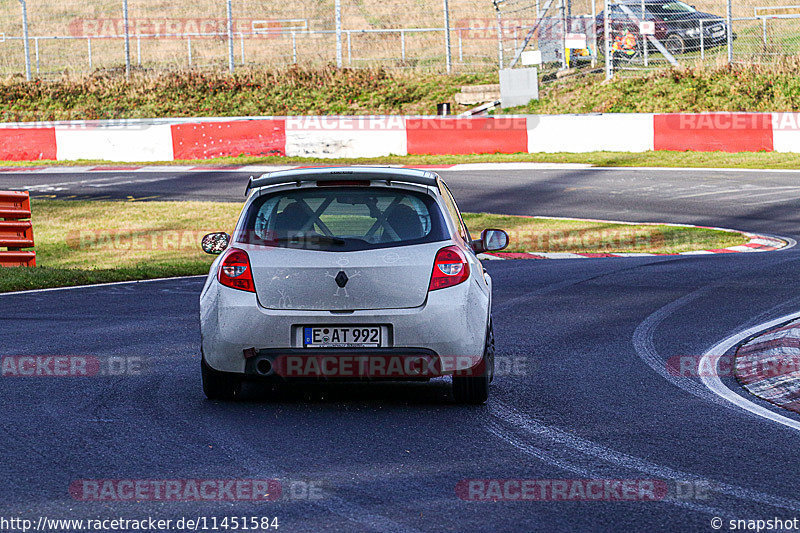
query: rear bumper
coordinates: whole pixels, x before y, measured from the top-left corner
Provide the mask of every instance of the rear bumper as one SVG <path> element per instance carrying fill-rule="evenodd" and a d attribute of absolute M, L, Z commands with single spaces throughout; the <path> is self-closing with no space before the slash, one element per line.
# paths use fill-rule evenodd
<path fill-rule="evenodd" d="M 721 46 L 727 44 L 727 33 L 720 36 L 711 37 L 705 36 L 703 39 L 702 44 L 706 49 L 709 48 Z M 694 49 L 699 49 L 701 46 L 701 40 L 699 36 L 685 36 L 687 48 Z M 732 35 L 732 40 L 736 40 L 737 36 L 734 32 Z"/>
<path fill-rule="evenodd" d="M 489 294 L 472 278 L 462 284 L 430 293 L 422 306 L 414 308 L 353 311 L 345 313 L 322 311 L 276 310 L 259 307 L 255 294 L 224 287 L 213 279 L 201 297 L 201 328 L 203 356 L 208 366 L 215 370 L 262 378 L 256 366 L 258 361 L 267 359 L 273 368 L 281 355 L 295 357 L 289 361 L 297 368 L 302 356 L 330 356 L 324 361 L 326 365 L 342 364 L 359 365 L 359 358 L 375 360 L 396 358 L 401 363 L 407 358 L 432 358 L 438 360 L 444 375 L 463 369 L 468 360 L 480 365 L 484 349 L 489 310 Z M 301 330 L 304 325 L 388 325 L 390 333 L 382 349 L 359 349 L 311 350 L 303 348 Z M 246 358 L 244 353 L 253 349 L 256 356 Z M 399 376 L 395 379 L 416 379 Z M 335 376 L 321 376 L 327 379 Z"/>

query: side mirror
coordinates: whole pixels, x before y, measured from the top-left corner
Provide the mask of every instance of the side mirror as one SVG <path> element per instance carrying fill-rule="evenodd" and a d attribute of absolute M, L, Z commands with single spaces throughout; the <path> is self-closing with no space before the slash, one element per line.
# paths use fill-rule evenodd
<path fill-rule="evenodd" d="M 472 247 L 476 253 L 499 251 L 507 247 L 509 243 L 509 236 L 504 230 L 494 229 L 486 229 L 481 234 L 481 238 L 477 240 L 472 241 Z"/>
<path fill-rule="evenodd" d="M 218 255 L 222 253 L 228 246 L 230 242 L 230 236 L 229 234 L 222 232 L 206 234 L 202 239 L 201 245 L 204 252 L 208 254 Z"/>

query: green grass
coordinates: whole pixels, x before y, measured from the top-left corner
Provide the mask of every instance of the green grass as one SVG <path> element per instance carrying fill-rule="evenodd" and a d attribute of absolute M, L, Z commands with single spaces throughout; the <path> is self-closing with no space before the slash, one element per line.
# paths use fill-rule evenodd
<path fill-rule="evenodd" d="M 38 267 L 34 268 L 0 268 L 0 292 L 202 274 L 207 273 L 213 257 L 203 253 L 199 246 L 201 235 L 214 231 L 232 231 L 241 209 L 241 204 L 217 202 L 137 202 L 34 200 L 32 206 Z M 747 238 L 737 233 L 691 228 L 656 225 L 631 225 L 481 214 L 464 214 L 467 225 L 475 235 L 489 226 L 508 230 L 511 237 L 510 251 L 577 251 L 600 252 L 624 251 L 665 253 L 698 249 L 723 247 L 745 243 Z"/>
<path fill-rule="evenodd" d="M 0 269 L 0 292 L 31 289 L 202 274 L 207 273 L 213 257 L 203 253 L 198 244 L 203 234 L 215 231 L 232 231 L 241 208 L 240 204 L 204 202 L 140 202 L 32 200 L 32 208 L 38 267 L 31 268 Z"/>
<path fill-rule="evenodd" d="M 476 214 L 465 214 L 465 222 L 472 233 L 477 236 L 483 229 L 490 228 L 506 229 L 510 236 L 510 244 L 506 251 L 615 253 L 620 252 L 660 253 L 665 254 L 696 250 L 722 248 L 744 244 L 749 240 L 740 233 L 680 226 L 607 223 L 565 219 L 522 217 L 480 213 Z"/>
<path fill-rule="evenodd" d="M 156 74 L 135 74 L 129 81 L 120 75 L 101 72 L 85 77 L 66 77 L 53 81 L 38 80 L 27 82 L 17 77 L 8 77 L 0 81 L 0 122 L 19 122 L 65 120 L 180 117 L 295 115 L 435 114 L 437 102 L 453 102 L 453 96 L 462 85 L 497 83 L 497 73 L 438 75 L 390 72 L 381 68 L 341 69 L 330 67 L 312 69 L 294 66 L 283 70 L 248 70 L 233 74 L 191 71 Z"/>
<path fill-rule="evenodd" d="M 607 83 L 602 72 L 567 78 L 542 86 L 539 99 L 524 107 L 505 109 L 503 113 L 537 113 L 546 114 L 603 112 L 608 113 L 664 113 L 722 111 L 744 111 L 753 112 L 794 111 L 800 108 L 800 79 L 797 75 L 800 59 L 793 56 L 768 65 L 745 65 L 691 66 L 675 69 L 667 68 L 651 71 L 639 76 L 617 76 Z"/>
<path fill-rule="evenodd" d="M 54 268 L 45 266 L 32 268 L 6 268 L 0 267 L 0 293 L 6 292 L 109 283 L 118 282 L 207 274 L 210 265 L 177 262 L 170 265 L 159 265 L 151 266 L 144 264 L 138 266 L 112 269 L 72 269 Z"/>
<path fill-rule="evenodd" d="M 56 80 L 27 82 L 18 77 L 0 79 L 0 122 L 16 122 L 79 119 L 292 115 L 433 114 L 439 102 L 450 102 L 457 113 L 465 107 L 454 105 L 454 96 L 462 86 L 499 82 L 496 71 L 468 74 L 434 75 L 429 73 L 393 72 L 380 68 L 338 69 L 331 67 L 309 68 L 293 67 L 275 70 L 247 70 L 233 74 L 191 71 L 158 74 L 136 73 L 129 81 L 118 73 L 100 71 L 85 77 L 64 77 Z M 800 109 L 800 58 L 786 58 L 767 65 L 692 65 L 689 60 L 684 68 L 662 68 L 633 75 L 620 75 L 605 83 L 602 72 L 569 77 L 541 85 L 540 98 L 526 106 L 498 111 L 502 113 L 685 112 L 727 111 L 792 111 Z"/>
<path fill-rule="evenodd" d="M 241 204 L 217 202 L 137 202 L 34 200 L 32 206 L 37 263 L 54 268 L 101 268 L 148 267 L 173 265 L 177 258 L 186 265 L 209 265 L 208 257 L 199 247 L 201 235 L 216 231 L 232 231 L 241 209 Z"/>

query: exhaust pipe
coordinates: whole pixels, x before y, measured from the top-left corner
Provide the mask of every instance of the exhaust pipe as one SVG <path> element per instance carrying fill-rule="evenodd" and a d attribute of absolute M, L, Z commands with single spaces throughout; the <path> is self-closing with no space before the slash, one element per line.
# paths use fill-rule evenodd
<path fill-rule="evenodd" d="M 257 373 L 262 376 L 269 376 L 273 374 L 274 370 L 272 364 L 270 360 L 265 358 L 262 358 L 256 362 L 255 367 Z"/>

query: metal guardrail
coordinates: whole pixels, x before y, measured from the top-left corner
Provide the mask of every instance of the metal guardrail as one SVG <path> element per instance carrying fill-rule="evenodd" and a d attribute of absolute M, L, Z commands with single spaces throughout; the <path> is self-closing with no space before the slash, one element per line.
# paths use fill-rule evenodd
<path fill-rule="evenodd" d="M 792 14 L 796 15 L 800 14 L 800 5 L 784 5 L 780 6 L 753 6 L 753 13 L 755 17 L 768 16 L 775 15 L 788 14 Z M 775 11 L 772 13 L 759 13 L 758 10 L 770 10 Z M 790 13 L 778 13 L 778 11 L 793 11 Z"/>

